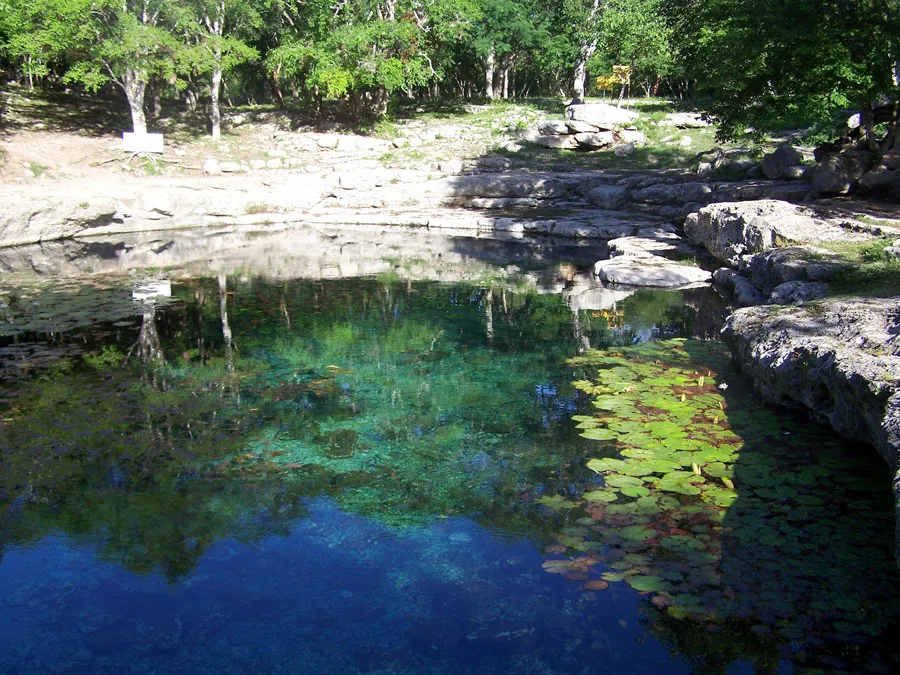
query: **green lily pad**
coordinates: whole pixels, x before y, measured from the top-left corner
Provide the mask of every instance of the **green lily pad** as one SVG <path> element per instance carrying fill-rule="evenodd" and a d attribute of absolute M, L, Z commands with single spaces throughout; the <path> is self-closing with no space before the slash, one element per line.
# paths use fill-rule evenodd
<path fill-rule="evenodd" d="M 606 428 L 587 428 L 580 435 L 585 438 L 592 440 L 597 440 L 604 441 L 617 439 L 618 435 L 616 432 Z"/>
<path fill-rule="evenodd" d="M 631 541 L 643 541 L 655 537 L 657 533 L 655 529 L 638 525 L 624 527 L 617 532 L 623 539 Z"/>
<path fill-rule="evenodd" d="M 616 501 L 617 497 L 616 493 L 614 491 L 605 489 L 598 489 L 600 490 L 595 490 L 584 493 L 583 498 L 588 501 L 610 503 Z"/>
<path fill-rule="evenodd" d="M 650 576 L 639 575 L 626 578 L 627 583 L 634 589 L 640 592 L 654 592 L 668 589 L 671 585 L 659 576 Z"/>

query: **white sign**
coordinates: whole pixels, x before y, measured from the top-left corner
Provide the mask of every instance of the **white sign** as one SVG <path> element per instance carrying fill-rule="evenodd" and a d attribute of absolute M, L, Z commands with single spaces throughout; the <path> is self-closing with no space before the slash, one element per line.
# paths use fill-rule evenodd
<path fill-rule="evenodd" d="M 140 153 L 163 153 L 164 149 L 164 145 L 163 134 L 155 133 L 143 133 L 123 132 L 123 148 L 125 152 Z"/>

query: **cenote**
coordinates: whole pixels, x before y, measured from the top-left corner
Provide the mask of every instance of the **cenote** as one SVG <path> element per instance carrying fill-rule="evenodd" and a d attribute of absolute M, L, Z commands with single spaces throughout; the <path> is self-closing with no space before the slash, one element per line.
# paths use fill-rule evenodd
<path fill-rule="evenodd" d="M 893 553 L 893 507 L 887 473 L 876 455 L 796 416 L 759 405 L 712 335 L 722 312 L 711 290 L 633 292 L 595 288 L 581 272 L 585 249 L 496 242 L 450 242 L 439 259 L 404 258 L 380 246 L 329 240 L 345 259 L 298 258 L 296 242 L 260 237 L 246 244 L 265 257 L 223 247 L 196 265 L 163 257 L 165 271 L 131 263 L 117 274 L 97 274 L 139 249 L 177 251 L 181 240 L 94 244 L 45 262 L 53 277 L 13 274 L 0 283 L 0 672 L 7 673 L 689 673 L 896 672 L 900 580 Z"/>

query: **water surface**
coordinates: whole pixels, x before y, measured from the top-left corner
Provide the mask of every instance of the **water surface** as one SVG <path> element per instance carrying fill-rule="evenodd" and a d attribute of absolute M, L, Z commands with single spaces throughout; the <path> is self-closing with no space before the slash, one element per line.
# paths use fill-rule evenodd
<path fill-rule="evenodd" d="M 0 673 L 235 672 L 411 673 L 794 672 L 811 668 L 887 673 L 900 667 L 890 645 L 899 606 L 889 482 L 878 459 L 793 416 L 760 407 L 729 367 L 722 349 L 706 341 L 718 323 L 715 298 L 705 290 L 672 293 L 595 288 L 583 278 L 577 252 L 519 250 L 497 242 L 483 246 L 479 260 L 463 268 L 384 256 L 354 265 L 379 274 L 339 274 L 291 276 L 284 260 L 257 272 L 248 264 L 50 280 L 24 276 L 4 282 L 0 294 L 0 379 L 3 417 L 0 439 Z M 459 241 L 449 249 L 468 254 L 478 247 Z"/>

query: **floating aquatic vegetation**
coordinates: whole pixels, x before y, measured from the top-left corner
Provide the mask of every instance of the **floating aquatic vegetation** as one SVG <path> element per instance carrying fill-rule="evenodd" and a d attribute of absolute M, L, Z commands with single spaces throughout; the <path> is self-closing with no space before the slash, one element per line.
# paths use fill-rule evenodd
<path fill-rule="evenodd" d="M 890 493 L 881 475 L 856 463 L 844 445 L 829 434 L 758 406 L 736 386 L 724 387 L 719 375 L 727 368 L 727 353 L 717 344 L 673 340 L 593 353 L 569 360 L 583 376 L 574 386 L 590 395 L 596 413 L 572 417 L 582 437 L 596 442 L 597 456 L 586 461 L 602 485 L 566 499 L 593 522 L 582 539 L 569 532 L 556 538 L 575 556 L 588 551 L 603 562 L 590 572 L 606 582 L 623 583 L 649 596 L 655 609 L 673 618 L 715 623 L 739 620 L 762 626 L 787 640 L 807 639 L 810 631 L 844 644 L 881 632 L 897 620 L 900 607 L 880 607 L 879 596 L 889 597 L 900 579 L 892 560 Z M 557 501 L 553 508 L 560 513 L 569 507 Z M 852 579 L 867 579 L 865 584 L 847 583 Z M 554 568 L 563 569 L 562 561 L 554 560 Z M 841 620 L 850 611 L 856 620 Z"/>

